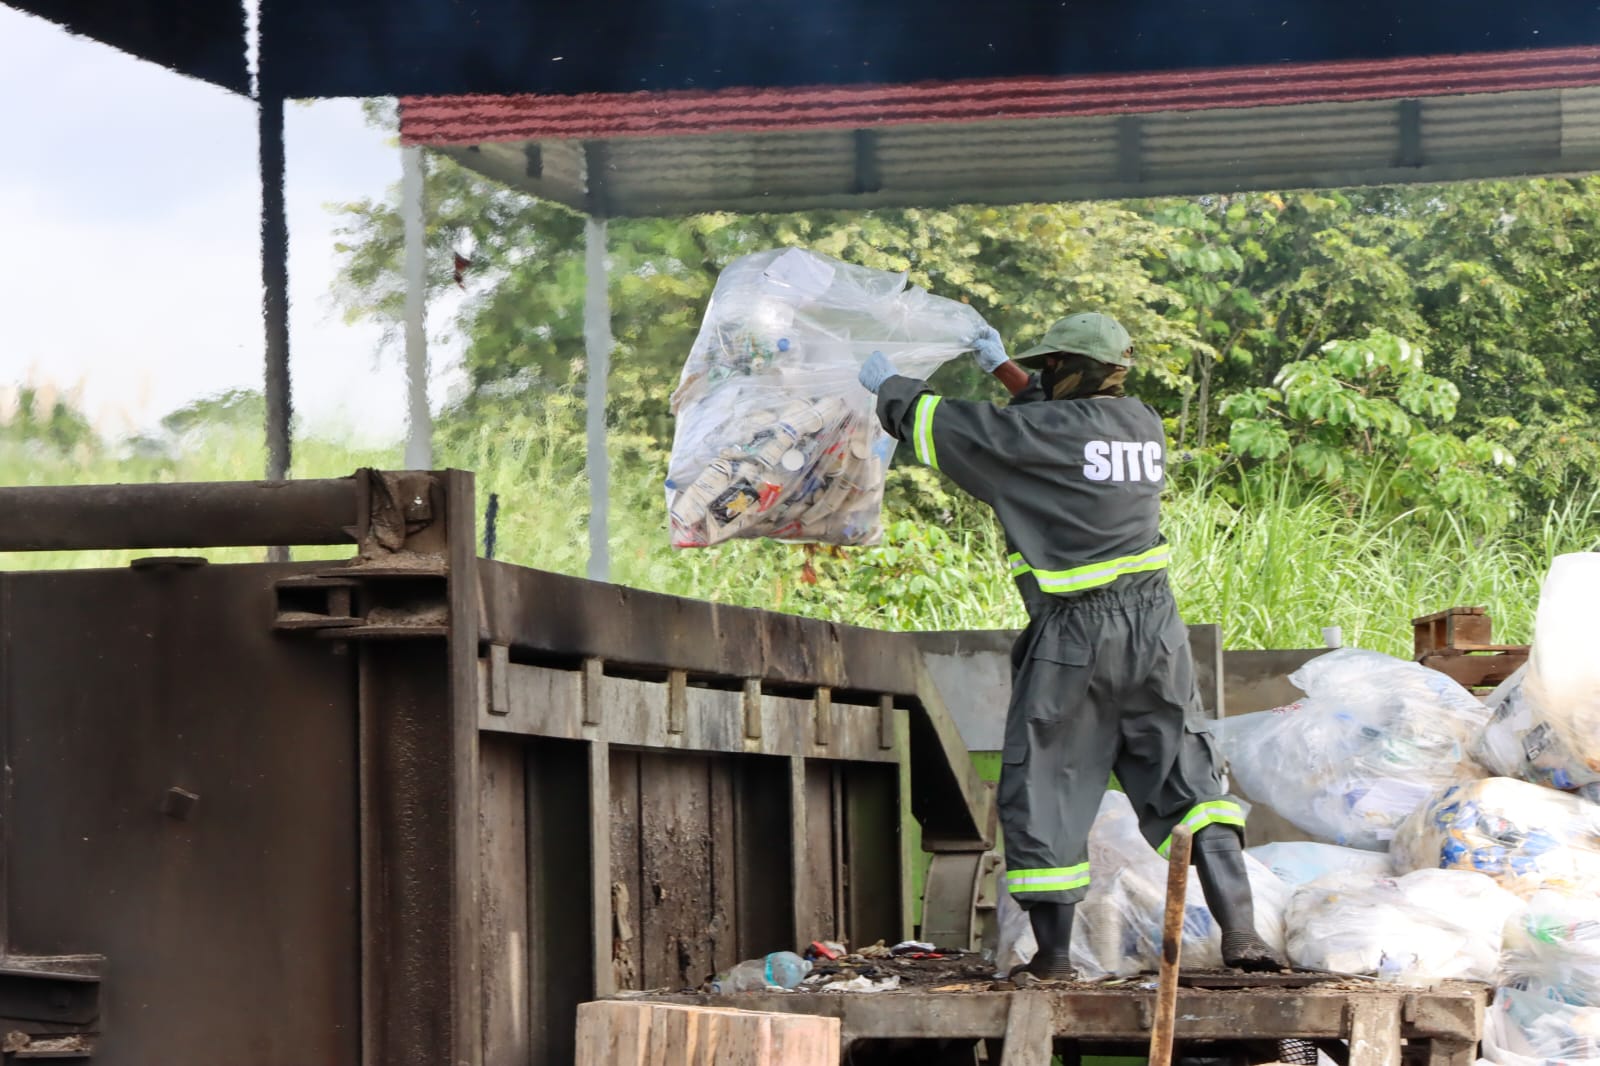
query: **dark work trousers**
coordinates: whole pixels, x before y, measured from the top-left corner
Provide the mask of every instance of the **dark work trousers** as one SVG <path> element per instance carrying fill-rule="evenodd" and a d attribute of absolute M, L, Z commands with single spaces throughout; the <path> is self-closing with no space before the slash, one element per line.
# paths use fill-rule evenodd
<path fill-rule="evenodd" d="M 998 796 L 1005 851 L 1007 888 L 1024 908 L 1036 902 L 1075 903 L 1086 894 L 1090 881 L 1088 835 L 1113 769 L 1139 818 L 1142 834 L 1163 856 L 1175 825 L 1195 830 L 1219 823 L 1243 830 L 1244 810 L 1224 789 L 1222 763 L 1197 688 L 1187 629 L 1180 617 L 1163 572 L 1128 576 L 1108 587 L 1052 603 L 1037 612 L 1012 649 L 1013 689 L 1007 719 Z"/>

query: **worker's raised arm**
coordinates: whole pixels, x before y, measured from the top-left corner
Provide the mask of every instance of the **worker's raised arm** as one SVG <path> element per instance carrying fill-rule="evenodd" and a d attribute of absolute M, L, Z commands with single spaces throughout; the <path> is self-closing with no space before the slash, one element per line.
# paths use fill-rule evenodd
<path fill-rule="evenodd" d="M 974 341 L 974 356 L 981 369 L 996 378 L 1014 398 L 1019 397 L 1030 388 L 1033 378 L 1026 369 L 1011 360 L 1005 351 L 1000 335 L 992 327 L 988 327 Z"/>
<path fill-rule="evenodd" d="M 948 475 L 961 488 L 982 501 L 992 502 L 996 480 L 1011 463 L 1025 456 L 1030 446 L 1038 446 L 1010 413 L 989 403 L 944 399 L 924 382 L 900 375 L 886 358 L 876 353 L 864 366 L 860 378 L 862 384 L 877 395 L 877 414 L 884 429 L 897 439 L 911 443 L 917 460 Z"/>

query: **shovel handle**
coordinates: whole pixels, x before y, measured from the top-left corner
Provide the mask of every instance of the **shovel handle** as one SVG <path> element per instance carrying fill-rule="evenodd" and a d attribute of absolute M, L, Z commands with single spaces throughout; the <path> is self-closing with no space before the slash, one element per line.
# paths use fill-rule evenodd
<path fill-rule="evenodd" d="M 1149 1066 L 1171 1066 L 1181 948 L 1191 851 L 1192 835 L 1188 828 L 1178 827 L 1173 830 L 1170 845 L 1167 889 L 1163 921 L 1163 934 L 1156 1007 L 1152 1025 L 1149 1058 Z"/>

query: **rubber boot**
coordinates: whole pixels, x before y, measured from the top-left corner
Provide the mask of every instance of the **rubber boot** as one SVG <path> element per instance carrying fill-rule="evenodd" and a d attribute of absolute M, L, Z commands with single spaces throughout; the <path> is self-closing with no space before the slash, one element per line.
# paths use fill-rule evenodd
<path fill-rule="evenodd" d="M 1240 837 L 1232 827 L 1213 824 L 1201 830 L 1194 836 L 1194 859 L 1207 905 L 1222 930 L 1222 953 L 1226 966 L 1253 972 L 1269 972 L 1283 969 L 1287 964 L 1260 938 L 1255 929 L 1253 899 Z"/>
<path fill-rule="evenodd" d="M 1035 903 L 1028 911 L 1037 944 L 1037 951 L 1027 968 L 1028 972 L 1042 980 L 1069 981 L 1076 980 L 1077 975 L 1070 962 L 1070 942 L 1076 904 Z"/>

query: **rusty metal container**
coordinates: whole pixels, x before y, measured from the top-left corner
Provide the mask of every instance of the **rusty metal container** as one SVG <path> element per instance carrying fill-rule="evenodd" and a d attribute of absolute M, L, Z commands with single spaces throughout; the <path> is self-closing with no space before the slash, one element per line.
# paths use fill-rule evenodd
<path fill-rule="evenodd" d="M 285 483 L 0 489 L 0 551 L 350 544 L 347 561 L 217 565 L 174 555 L 112 570 L 0 572 L 0 740 L 5 768 L 0 846 L 0 1031 L 14 1056 L 177 1066 L 521 1064 L 570 1061 L 577 1003 L 621 988 L 688 988 L 739 959 L 826 935 L 865 944 L 910 933 L 912 869 L 923 853 L 900 827 L 912 811 L 931 859 L 924 921 L 970 939 L 977 870 L 993 838 L 993 806 L 913 642 L 901 636 L 603 586 L 476 558 L 472 477 L 462 472 L 359 473 L 348 479 Z"/>

